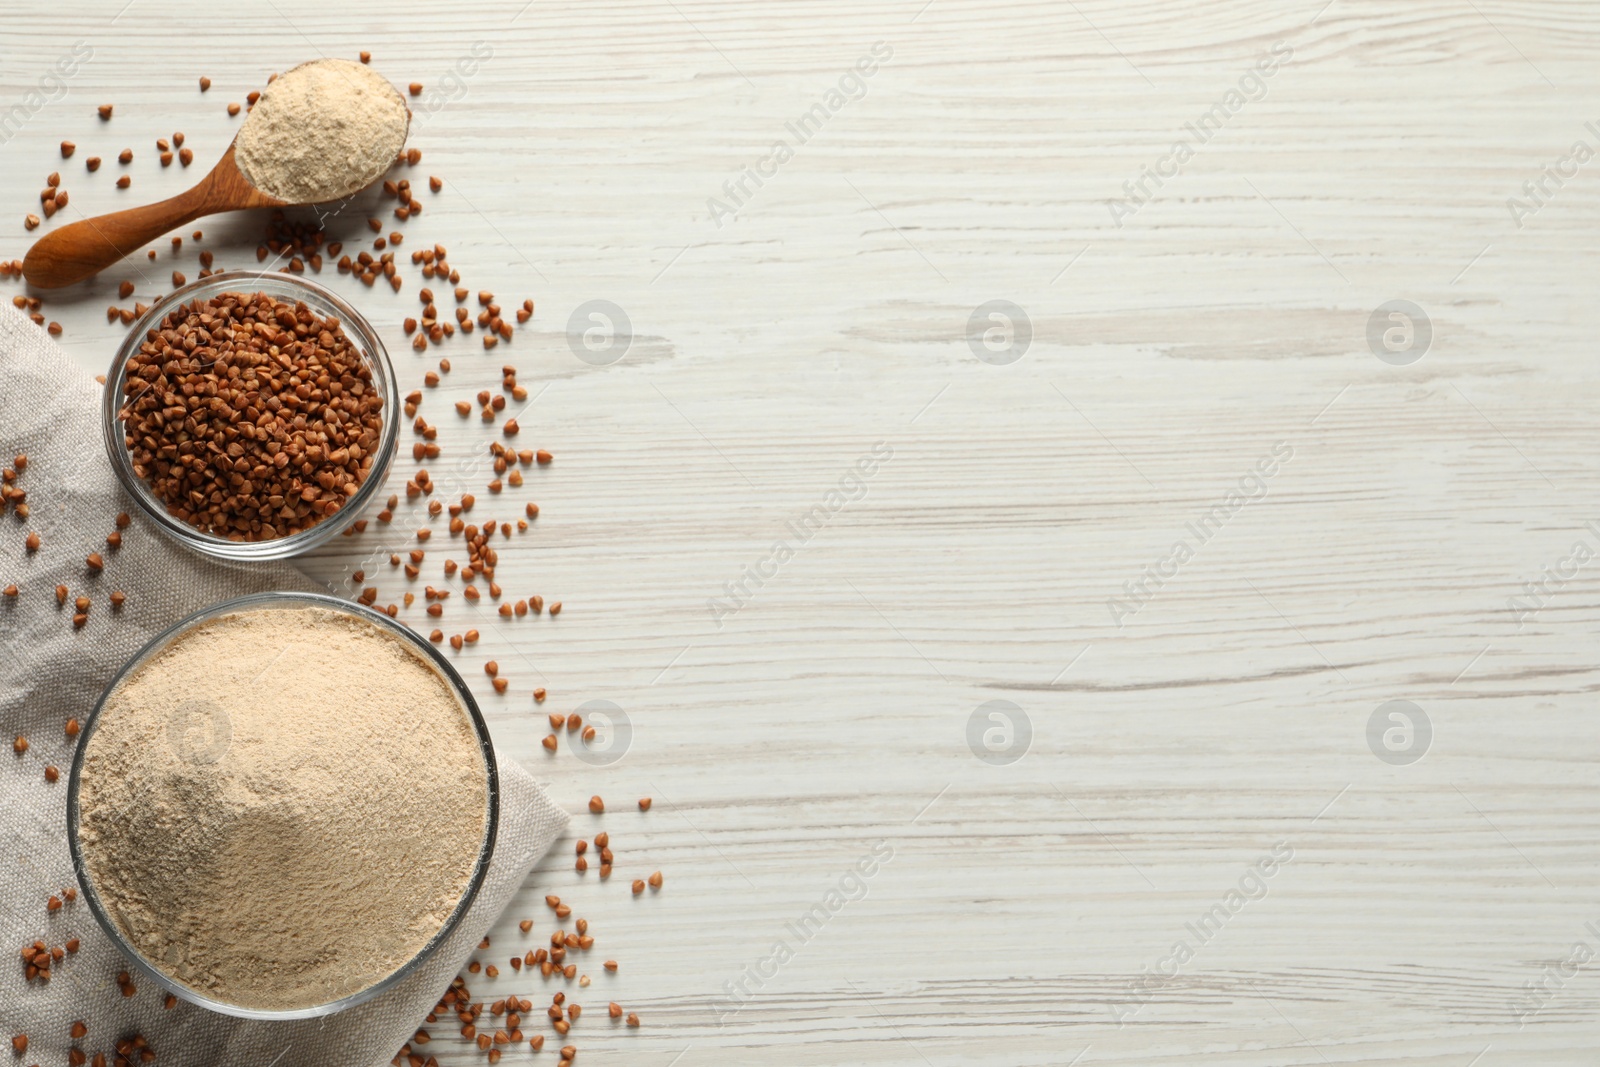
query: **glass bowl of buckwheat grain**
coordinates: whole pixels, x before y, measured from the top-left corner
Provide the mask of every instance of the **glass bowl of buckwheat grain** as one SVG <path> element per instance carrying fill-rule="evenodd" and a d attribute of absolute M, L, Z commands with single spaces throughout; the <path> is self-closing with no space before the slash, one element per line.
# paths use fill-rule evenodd
<path fill-rule="evenodd" d="M 126 491 L 166 535 L 203 554 L 235 560 L 280 559 L 304 553 L 349 528 L 381 491 L 396 449 L 400 404 L 395 374 L 384 346 L 366 319 L 340 297 L 315 282 L 284 273 L 228 271 L 181 286 L 135 319 L 108 372 L 103 401 L 103 428 L 108 457 Z"/>

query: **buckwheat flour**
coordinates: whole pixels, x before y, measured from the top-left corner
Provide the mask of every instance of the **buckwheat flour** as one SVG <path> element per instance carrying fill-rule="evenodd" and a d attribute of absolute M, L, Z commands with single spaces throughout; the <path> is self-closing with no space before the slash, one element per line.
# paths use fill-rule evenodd
<path fill-rule="evenodd" d="M 80 836 L 86 867 L 107 911 L 135 947 L 164 973 L 218 1000 L 253 1008 L 280 1010 L 323 1004 L 369 987 L 413 957 L 445 924 L 471 880 L 483 834 L 440 828 L 485 826 L 488 805 L 485 767 L 469 717 L 445 682 L 420 657 L 374 624 L 321 608 L 265 608 L 229 614 L 195 629 L 146 661 L 115 690 L 87 744 L 80 788 Z"/>
<path fill-rule="evenodd" d="M 368 66 L 346 60 L 326 59 L 301 64 L 278 77 L 265 89 L 235 139 L 235 158 L 242 174 L 257 189 L 290 203 L 317 203 L 338 199 L 363 189 L 382 175 L 395 160 L 406 139 L 410 117 L 408 107 L 396 88 Z"/>

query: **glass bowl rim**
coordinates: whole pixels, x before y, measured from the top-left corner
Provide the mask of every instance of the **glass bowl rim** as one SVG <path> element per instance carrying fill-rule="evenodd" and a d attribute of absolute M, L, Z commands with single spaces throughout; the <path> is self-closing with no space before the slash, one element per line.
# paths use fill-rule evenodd
<path fill-rule="evenodd" d="M 248 594 L 221 601 L 189 614 L 152 637 L 115 674 L 83 721 L 69 774 L 66 809 L 68 844 L 78 885 L 99 927 L 137 970 L 164 989 L 197 1006 L 232 1017 L 280 1021 L 315 1018 L 334 1014 L 377 997 L 418 971 L 458 927 L 476 900 L 494 853 L 499 824 L 500 786 L 497 763 L 486 720 L 466 683 L 446 657 L 410 628 L 365 605 L 319 593 L 283 591 Z M 105 910 L 96 890 L 79 840 L 80 818 L 79 796 L 83 765 L 89 744 L 110 696 L 135 669 L 179 636 L 203 624 L 243 610 L 298 606 L 328 609 L 372 623 L 401 639 L 442 677 L 471 721 L 485 769 L 486 803 L 485 832 L 471 877 L 450 917 L 416 953 L 393 972 L 368 987 L 326 1003 L 291 1009 L 259 1009 L 215 999 L 170 977 L 135 948 Z"/>
<path fill-rule="evenodd" d="M 386 347 L 368 320 L 346 300 L 318 282 L 282 271 L 223 270 L 177 288 L 135 320 L 118 347 L 102 388 L 102 434 L 107 456 L 119 483 L 137 506 L 161 531 L 185 547 L 211 557 L 236 561 L 275 560 L 300 555 L 328 541 L 357 519 L 382 488 L 397 451 L 400 421 L 398 380 Z M 194 299 L 230 291 L 266 292 L 280 298 L 325 305 L 318 310 L 336 316 L 370 368 L 382 396 L 382 425 L 375 459 L 357 493 L 347 499 L 337 513 L 299 532 L 265 541 L 234 541 L 203 532 L 170 514 L 164 504 L 155 498 L 146 481 L 135 474 L 119 414 L 128 364 L 152 328 L 175 307 Z"/>

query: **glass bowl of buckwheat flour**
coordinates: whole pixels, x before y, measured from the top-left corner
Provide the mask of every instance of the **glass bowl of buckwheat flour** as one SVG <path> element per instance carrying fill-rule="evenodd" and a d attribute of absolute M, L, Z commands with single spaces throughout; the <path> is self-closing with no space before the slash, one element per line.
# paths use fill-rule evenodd
<path fill-rule="evenodd" d="M 489 862 L 498 818 L 498 776 L 486 725 L 465 683 L 441 655 L 405 626 L 360 605 L 319 594 L 268 593 L 232 599 L 190 616 L 149 642 L 114 678 L 87 719 L 70 773 L 67 808 L 69 841 L 80 888 L 98 923 L 138 970 L 178 997 L 229 1016 L 279 1020 L 330 1015 L 376 996 L 411 975 L 452 933 L 475 899 Z"/>
<path fill-rule="evenodd" d="M 180 287 L 133 322 L 107 373 L 102 404 L 103 443 L 116 476 L 138 506 L 167 536 L 204 555 L 237 560 L 280 559 L 305 553 L 348 528 L 380 493 L 396 451 L 401 414 L 397 380 L 384 345 L 366 319 L 334 292 L 299 276 L 275 272 L 224 271 Z"/>

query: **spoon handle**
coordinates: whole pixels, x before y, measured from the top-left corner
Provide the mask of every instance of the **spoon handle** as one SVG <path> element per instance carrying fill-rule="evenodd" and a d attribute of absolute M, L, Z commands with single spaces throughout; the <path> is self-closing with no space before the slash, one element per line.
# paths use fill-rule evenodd
<path fill-rule="evenodd" d="M 72 284 L 94 275 L 145 244 L 215 209 L 203 183 L 179 195 L 156 203 L 80 220 L 54 230 L 34 244 L 27 253 L 23 266 L 24 276 L 33 287 L 52 289 Z"/>
<path fill-rule="evenodd" d="M 230 145 L 214 168 L 193 188 L 163 201 L 82 220 L 58 228 L 37 241 L 27 253 L 22 267 L 25 278 L 34 288 L 58 289 L 90 277 L 147 243 L 204 215 L 250 208 L 285 206 L 285 202 L 261 192 L 246 181 L 237 166 L 234 147 Z"/>

